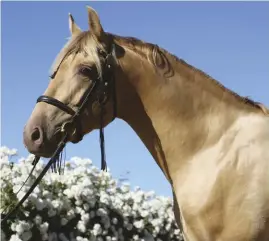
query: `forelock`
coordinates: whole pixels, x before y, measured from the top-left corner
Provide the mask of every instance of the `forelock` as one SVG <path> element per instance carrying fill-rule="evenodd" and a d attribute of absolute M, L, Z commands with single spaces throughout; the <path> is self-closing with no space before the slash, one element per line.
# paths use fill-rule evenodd
<path fill-rule="evenodd" d="M 102 71 L 100 59 L 98 55 L 98 53 L 97 48 L 100 47 L 98 43 L 92 35 L 90 31 L 84 31 L 86 32 L 81 32 L 78 36 L 69 39 L 56 58 L 53 64 L 51 69 L 51 73 L 55 73 L 61 64 L 67 57 L 71 56 L 74 58 L 78 53 L 82 53 L 90 57 L 96 66 L 98 73 L 101 77 Z"/>

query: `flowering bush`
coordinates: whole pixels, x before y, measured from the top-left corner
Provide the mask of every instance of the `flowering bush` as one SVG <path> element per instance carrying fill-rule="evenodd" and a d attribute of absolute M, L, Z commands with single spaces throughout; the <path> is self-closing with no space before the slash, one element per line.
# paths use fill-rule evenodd
<path fill-rule="evenodd" d="M 144 192 L 138 188 L 131 190 L 128 184 L 119 182 L 111 177 L 109 172 L 99 171 L 97 167 L 93 166 L 91 160 L 75 157 L 65 164 L 64 174 L 59 174 L 48 172 L 17 213 L 1 226 L 1 241 L 8 240 L 12 241 L 27 240 L 39 241 L 44 240 L 80 241 L 139 240 L 183 240 L 180 231 L 175 223 L 171 199 L 157 196 L 152 192 Z M 28 181 L 20 192 L 16 193 L 26 179 L 32 167 L 33 155 L 29 155 L 26 159 L 22 158 L 14 162 L 10 161 L 16 154 L 16 150 L 11 150 L 5 147 L 0 147 L 1 187 L 1 212 L 6 213 L 22 198 L 44 167 L 44 161 L 40 160 Z"/>

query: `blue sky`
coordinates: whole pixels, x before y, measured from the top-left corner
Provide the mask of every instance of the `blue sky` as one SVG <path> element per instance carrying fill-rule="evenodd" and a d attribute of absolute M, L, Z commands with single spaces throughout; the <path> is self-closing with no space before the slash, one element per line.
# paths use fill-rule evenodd
<path fill-rule="evenodd" d="M 29 155 L 22 143 L 22 134 L 24 125 L 31 113 L 37 97 L 44 92 L 48 84 L 50 66 L 69 36 L 68 21 L 68 13 L 71 12 L 79 26 L 83 29 L 88 29 L 86 3 L 97 10 L 105 30 L 119 35 L 132 36 L 157 44 L 191 64 L 203 70 L 229 88 L 244 96 L 248 96 L 269 106 L 269 2 L 140 2 L 3 2 L 2 7 L 2 64 L 1 68 L 2 88 L 2 117 L 1 144 L 9 147 L 18 149 L 21 156 Z M 171 195 L 170 187 L 163 175 L 142 143 L 129 126 L 121 120 L 116 120 L 105 129 L 107 162 L 115 179 L 123 176 L 128 177 L 133 186 L 139 186 L 145 190 L 154 190 L 157 194 L 166 196 Z M 74 156 L 85 157 L 92 159 L 93 163 L 100 167 L 99 133 L 95 131 L 84 138 L 80 144 L 68 144 L 66 150 L 67 158 Z"/>

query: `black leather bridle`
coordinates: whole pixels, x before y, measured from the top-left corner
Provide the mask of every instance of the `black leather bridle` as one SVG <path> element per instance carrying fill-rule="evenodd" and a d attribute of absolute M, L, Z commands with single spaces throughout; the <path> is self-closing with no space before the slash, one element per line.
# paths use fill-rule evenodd
<path fill-rule="evenodd" d="M 72 116 L 70 120 L 64 123 L 63 124 L 61 130 L 62 134 L 62 138 L 58 145 L 58 146 L 52 157 L 47 164 L 35 181 L 28 191 L 24 196 L 8 214 L 5 215 L 1 214 L 5 217 L 1 220 L 1 224 L 7 221 L 19 208 L 28 197 L 41 180 L 50 167 L 57 162 L 60 154 L 64 148 L 67 142 L 68 138 L 68 132 L 70 125 L 75 125 L 76 130 L 80 136 L 78 141 L 82 140 L 83 136 L 81 132 L 81 122 L 80 118 L 84 111 L 93 93 L 95 94 L 97 103 L 101 109 L 100 116 L 100 137 L 101 159 L 101 169 L 105 171 L 107 167 L 105 159 L 103 122 L 104 108 L 105 105 L 110 98 L 111 90 L 112 88 L 113 100 L 113 117 L 112 122 L 117 116 L 117 110 L 116 87 L 115 78 L 113 70 L 113 66 L 115 62 L 115 47 L 114 43 L 112 43 L 108 52 L 108 54 L 101 50 L 97 50 L 99 55 L 104 58 L 102 73 L 100 77 L 90 80 L 92 81 L 89 87 L 81 98 L 79 107 L 76 111 L 67 105 L 60 101 L 52 97 L 48 96 L 42 95 L 37 99 L 37 103 L 42 102 L 52 105 L 60 109 L 68 114 Z M 25 184 L 29 177 L 32 173 L 36 165 L 40 158 L 39 156 L 35 156 L 33 163 L 33 167 L 28 177 L 23 185 Z M 58 68 L 51 78 L 55 77 L 56 73 L 59 68 L 59 65 Z"/>
<path fill-rule="evenodd" d="M 113 66 L 115 55 L 115 46 L 113 43 L 108 54 L 101 50 L 97 50 L 100 57 L 104 57 L 104 61 L 102 70 L 102 74 L 100 77 L 91 80 L 92 82 L 89 87 L 84 94 L 79 102 L 80 104 L 77 110 L 75 111 L 67 105 L 60 101 L 50 96 L 42 95 L 37 99 L 37 103 L 42 102 L 52 105 L 60 109 L 68 114 L 72 116 L 72 118 L 63 124 L 61 130 L 63 132 L 68 132 L 70 126 L 75 124 L 76 133 L 79 137 L 76 142 L 82 141 L 83 135 L 81 132 L 81 122 L 80 118 L 88 104 L 90 98 L 93 93 L 96 92 L 96 100 L 93 102 L 96 103 L 96 101 L 98 105 L 101 109 L 100 116 L 100 144 L 104 143 L 103 132 L 103 117 L 104 107 L 110 96 L 109 90 L 113 88 L 113 117 L 112 121 L 116 118 L 117 114 L 117 106 L 115 84 L 115 80 L 112 66 Z M 104 170 L 106 169 L 106 164 L 104 154 L 104 149 L 101 144 L 101 169 Z M 56 76 L 56 72 L 53 75 L 54 78 Z"/>

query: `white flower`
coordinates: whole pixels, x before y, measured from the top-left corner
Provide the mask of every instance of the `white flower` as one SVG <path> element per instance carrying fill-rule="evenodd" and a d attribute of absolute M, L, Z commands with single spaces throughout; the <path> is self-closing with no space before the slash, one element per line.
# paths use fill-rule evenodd
<path fill-rule="evenodd" d="M 65 189 L 63 193 L 69 198 L 72 198 L 73 196 L 73 192 L 71 190 L 67 189 Z"/>
<path fill-rule="evenodd" d="M 138 220 L 140 221 L 136 221 L 135 220 L 134 225 L 137 229 L 143 229 L 144 228 L 144 224 L 143 220 Z"/>
<path fill-rule="evenodd" d="M 72 209 L 68 211 L 67 214 L 67 218 L 70 220 L 74 218 L 75 216 L 75 214 L 74 209 L 73 211 Z"/>
<path fill-rule="evenodd" d="M 167 232 L 168 231 L 169 232 L 171 228 L 171 223 L 167 223 L 169 224 L 166 224 L 165 228 Z"/>
<path fill-rule="evenodd" d="M 12 231 L 16 231 L 16 226 L 17 224 L 16 223 L 12 223 L 11 225 L 11 229 Z M 1 228 L 1 230 L 2 230 L 2 229 Z"/>
<path fill-rule="evenodd" d="M 96 223 L 97 224 L 94 224 L 92 233 L 96 236 L 102 233 L 102 229 L 100 224 Z"/>
<path fill-rule="evenodd" d="M 104 204 L 109 205 L 110 201 L 110 198 L 108 194 L 103 191 L 101 191 L 100 194 L 100 202 Z"/>
<path fill-rule="evenodd" d="M 123 184 L 112 178 L 111 173 L 100 171 L 99 168 L 95 167 L 89 159 L 82 159 L 77 157 L 72 159 L 72 163 L 66 166 L 64 174 L 60 175 L 53 173 L 49 171 L 22 206 L 22 210 L 26 216 L 33 216 L 32 220 L 26 222 L 19 219 L 11 223 L 10 231 L 12 236 L 9 240 L 16 241 L 32 240 L 33 224 L 37 227 L 40 233 L 42 240 L 85 241 L 120 241 L 125 239 L 123 235 L 130 230 L 133 236 L 131 240 L 154 240 L 158 240 L 161 235 L 165 234 L 172 240 L 182 240 L 181 232 L 176 227 L 171 198 L 156 196 L 154 192 L 143 192 L 139 187 L 135 187 L 134 191 L 130 191 L 130 184 L 124 183 Z M 17 162 L 13 160 L 13 167 L 11 170 L 10 157 L 15 152 L 10 152 L 8 148 L 0 148 L 1 194 L 1 198 L 8 200 L 12 198 L 9 193 L 5 193 L 6 188 L 10 186 L 14 193 L 18 190 L 26 179 L 32 167 L 33 154 L 25 158 L 20 158 Z M 18 200 L 25 194 L 44 167 L 45 163 L 41 159 L 36 167 L 35 171 L 21 191 L 17 195 Z M 49 226 L 47 218 L 49 216 L 49 221 L 60 218 L 60 224 L 66 228 L 67 222 L 69 234 L 57 233 L 52 233 Z M 146 225 L 152 229 L 152 234 L 141 238 L 140 237 Z M 79 236 L 75 236 L 76 230 L 80 232 L 87 237 L 91 235 L 89 239 Z M 99 223 L 95 223 L 92 229 L 89 228 L 89 222 L 96 222 L 97 219 Z M 2 238 L 5 234 L 2 231 Z M 2 210 L 6 207 L 1 207 Z"/>
<path fill-rule="evenodd" d="M 141 213 L 140 213 L 143 218 L 147 217 L 149 214 L 150 213 L 146 210 L 142 210 Z"/>
<path fill-rule="evenodd" d="M 3 146 L 1 147 L 0 148 L 0 157 L 5 156 L 5 155 L 12 156 L 17 154 L 17 149 L 13 149 L 15 148 L 11 149 L 7 148 L 9 147 Z"/>
<path fill-rule="evenodd" d="M 99 208 L 96 213 L 98 217 L 99 216 L 106 216 L 107 215 L 107 211 L 105 209 L 101 208 Z"/>
<path fill-rule="evenodd" d="M 134 235 L 133 238 L 135 240 L 139 240 L 139 236 L 138 235 Z"/>
<path fill-rule="evenodd" d="M 81 214 L 85 213 L 85 211 L 80 207 L 76 207 L 75 209 L 76 213 Z"/>
<path fill-rule="evenodd" d="M 75 205 L 80 206 L 83 204 L 82 200 L 76 200 Z"/>
<path fill-rule="evenodd" d="M 10 239 L 9 241 L 23 241 L 22 238 L 21 240 L 17 234 L 13 234 Z"/>
<path fill-rule="evenodd" d="M 84 213 L 86 214 L 81 215 L 81 219 L 85 225 L 86 224 L 87 224 L 90 218 L 90 215 L 88 213 Z"/>
<path fill-rule="evenodd" d="M 77 236 L 76 239 L 78 241 L 89 241 L 89 240 L 80 236 Z"/>
<path fill-rule="evenodd" d="M 16 231 L 18 235 L 19 233 L 19 235 L 23 234 L 24 231 L 28 231 L 30 228 L 30 226 L 27 222 L 23 221 L 19 221 L 17 225 L 16 226 Z"/>
<path fill-rule="evenodd" d="M 83 205 L 84 210 L 87 211 L 88 211 L 90 207 L 89 204 L 85 203 Z"/>
<path fill-rule="evenodd" d="M 130 188 L 130 184 L 124 183 L 126 184 L 122 184 L 124 185 L 121 187 L 122 192 L 126 193 L 129 192 Z"/>
<path fill-rule="evenodd" d="M 58 200 L 53 200 L 51 203 L 54 209 L 55 208 L 56 209 L 60 207 L 61 206 L 61 202 Z"/>
<path fill-rule="evenodd" d="M 40 198 L 38 198 L 35 203 L 35 205 L 37 209 L 38 211 L 39 209 L 39 211 L 44 209 L 46 206 L 46 202 L 44 202 L 44 200 Z"/>
<path fill-rule="evenodd" d="M 40 232 L 44 234 L 45 233 L 47 232 L 49 225 L 47 222 L 45 222 L 41 224 L 39 230 L 40 228 Z"/>
<path fill-rule="evenodd" d="M 79 221 L 77 225 L 78 230 L 82 232 L 83 234 L 86 230 L 86 228 L 83 221 Z"/>

